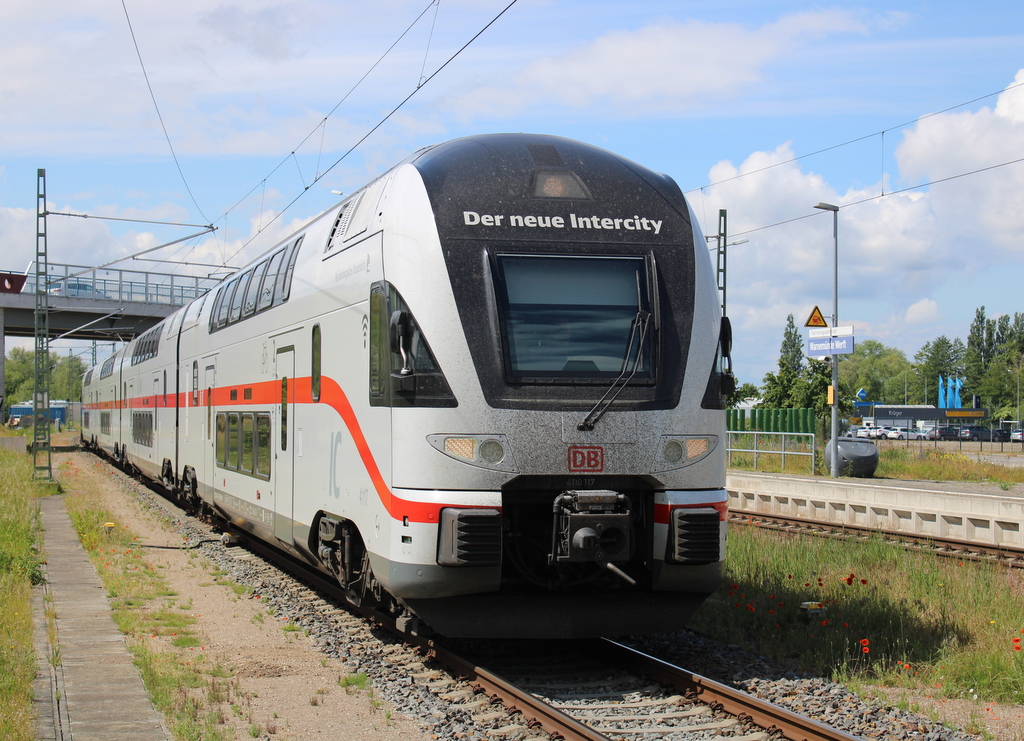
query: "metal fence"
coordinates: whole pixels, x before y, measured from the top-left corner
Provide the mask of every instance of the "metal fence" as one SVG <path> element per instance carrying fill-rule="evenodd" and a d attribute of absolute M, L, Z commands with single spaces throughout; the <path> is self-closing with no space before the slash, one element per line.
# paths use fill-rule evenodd
<path fill-rule="evenodd" d="M 816 436 L 812 433 L 745 431 L 727 431 L 726 438 L 727 466 L 732 467 L 734 454 L 753 454 L 753 466 L 757 471 L 759 459 L 769 455 L 774 460 L 780 460 L 781 470 L 785 471 L 787 457 L 810 458 L 810 473 L 816 470 Z"/>
<path fill-rule="evenodd" d="M 176 274 L 117 269 L 98 269 L 80 265 L 49 263 L 47 275 L 47 290 L 51 295 L 122 302 L 136 302 L 181 305 L 188 303 L 206 293 L 218 283 L 220 279 L 200 276 L 185 276 Z M 35 263 L 29 267 L 23 293 L 36 293 Z"/>

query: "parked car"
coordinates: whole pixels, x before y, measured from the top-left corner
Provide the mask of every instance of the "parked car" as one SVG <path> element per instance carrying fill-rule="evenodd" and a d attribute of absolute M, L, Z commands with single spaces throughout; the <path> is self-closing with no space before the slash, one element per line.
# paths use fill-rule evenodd
<path fill-rule="evenodd" d="M 108 295 L 96 289 L 91 283 L 73 280 L 62 280 L 48 290 L 50 294 L 71 297 L 101 299 L 110 299 Z"/>
<path fill-rule="evenodd" d="M 1009 441 L 1009 433 L 1003 430 L 994 430 L 990 428 L 982 426 L 969 426 L 961 429 L 959 438 L 963 440 L 997 442 L 1002 441 Z"/>
<path fill-rule="evenodd" d="M 874 428 L 872 436 L 875 439 L 887 439 L 889 436 L 889 432 L 896 428 L 889 426 L 882 426 Z"/>
<path fill-rule="evenodd" d="M 954 427 L 936 427 L 929 431 L 927 435 L 927 439 L 932 440 L 938 440 L 942 441 L 949 440 L 955 440 L 959 439 L 959 429 Z"/>
<path fill-rule="evenodd" d="M 896 427 L 888 429 L 887 436 L 890 439 L 904 440 L 905 439 L 912 440 L 925 439 L 925 434 L 910 429 L 906 427 Z"/>
<path fill-rule="evenodd" d="M 864 438 L 869 439 L 873 437 L 873 433 L 876 428 L 870 427 L 862 427 L 855 430 L 854 437 L 860 438 Z"/>
<path fill-rule="evenodd" d="M 1010 440 L 1014 442 L 1024 442 L 1024 433 L 1021 429 L 1017 429 L 1010 432 Z"/>

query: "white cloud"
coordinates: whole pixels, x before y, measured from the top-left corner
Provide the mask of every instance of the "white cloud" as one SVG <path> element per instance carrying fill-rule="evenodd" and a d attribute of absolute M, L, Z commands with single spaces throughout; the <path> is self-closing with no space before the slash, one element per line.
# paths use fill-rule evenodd
<path fill-rule="evenodd" d="M 630 117 L 705 107 L 717 100 L 730 98 L 762 81 L 767 65 L 792 53 L 794 48 L 822 36 L 864 31 L 864 25 L 845 11 L 827 10 L 792 14 L 754 29 L 737 23 L 661 19 L 635 31 L 616 30 L 558 56 L 537 60 L 527 65 L 506 86 L 482 85 L 452 103 L 461 114 L 485 117 L 504 116 L 510 111 L 551 104 L 582 108 L 599 105 L 610 114 Z"/>
<path fill-rule="evenodd" d="M 720 183 L 692 196 L 697 213 L 716 214 L 718 208 L 728 208 L 730 233 L 747 237 L 750 243 L 730 248 L 728 267 L 728 303 L 737 333 L 738 354 L 760 374 L 774 367 L 787 313 L 802 321 L 810 305 L 819 304 L 826 315 L 831 312 L 833 266 L 832 215 L 812 210 L 818 200 L 839 204 L 839 324 L 856 324 L 858 338 L 867 337 L 893 345 L 912 356 L 925 342 L 941 334 L 960 337 L 975 307 L 1003 294 L 986 285 L 983 293 L 976 281 L 987 281 L 990 267 L 1002 263 L 1006 275 L 1020 274 L 1024 251 L 1024 163 L 952 180 L 941 185 L 879 197 L 885 181 L 841 192 L 810 168 L 814 159 L 791 161 L 794 155 L 789 142 L 771 151 L 753 152 L 740 165 L 721 161 L 710 170 L 709 182 Z M 1004 91 L 994 108 L 928 117 L 906 131 L 897 152 L 901 180 L 947 177 L 1019 157 L 1024 148 L 1024 89 Z M 942 310 L 934 297 L 943 295 Z"/>
<path fill-rule="evenodd" d="M 904 316 L 905 322 L 910 325 L 932 325 L 937 322 L 942 318 L 938 303 L 934 300 L 929 298 L 924 298 L 909 306 Z"/>

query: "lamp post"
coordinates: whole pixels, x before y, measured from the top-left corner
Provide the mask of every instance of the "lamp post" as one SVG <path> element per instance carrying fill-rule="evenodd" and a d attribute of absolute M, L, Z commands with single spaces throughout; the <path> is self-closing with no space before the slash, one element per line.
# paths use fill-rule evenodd
<path fill-rule="evenodd" d="M 832 387 L 831 434 L 831 478 L 839 478 L 838 444 L 838 358 L 833 352 L 832 357 Z M 832 328 L 838 327 L 838 206 L 831 204 L 820 202 L 814 208 L 833 212 L 834 259 Z"/>

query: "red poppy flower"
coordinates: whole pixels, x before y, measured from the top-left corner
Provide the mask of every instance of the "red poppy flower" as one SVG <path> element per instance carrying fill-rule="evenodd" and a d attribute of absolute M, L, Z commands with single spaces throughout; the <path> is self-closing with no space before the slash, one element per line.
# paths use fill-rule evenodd
<path fill-rule="evenodd" d="M 870 648 L 866 646 L 865 646 L 862 648 L 862 652 L 866 654 L 870 652 Z"/>
<path fill-rule="evenodd" d="M 869 639 L 864 638 L 860 640 L 860 645 L 864 646 L 868 646 L 870 642 Z"/>

